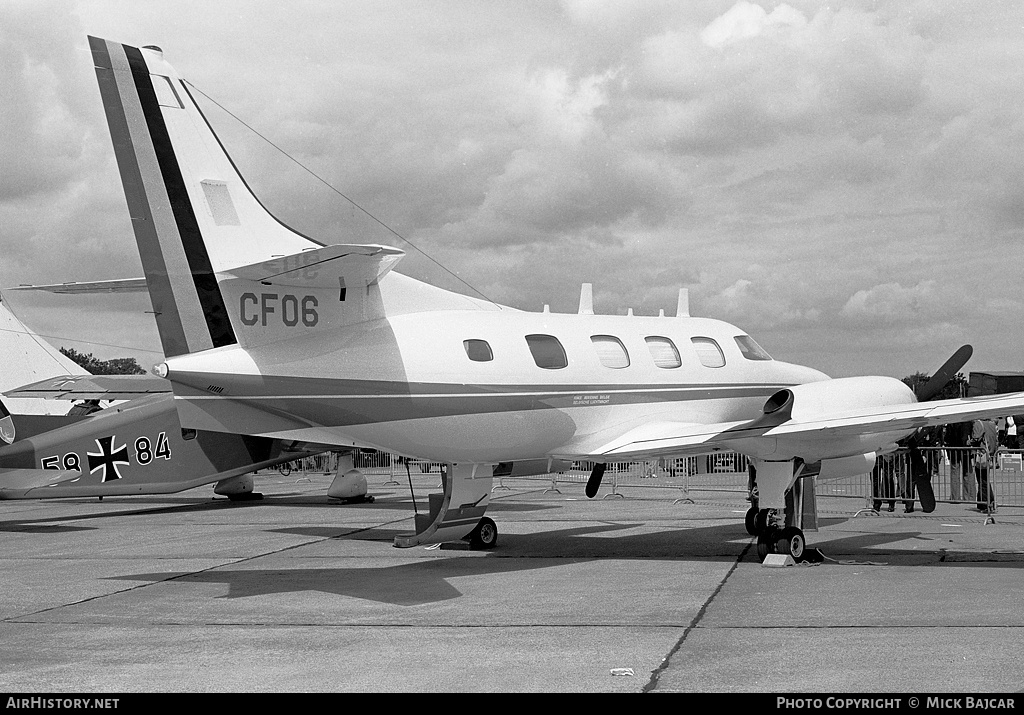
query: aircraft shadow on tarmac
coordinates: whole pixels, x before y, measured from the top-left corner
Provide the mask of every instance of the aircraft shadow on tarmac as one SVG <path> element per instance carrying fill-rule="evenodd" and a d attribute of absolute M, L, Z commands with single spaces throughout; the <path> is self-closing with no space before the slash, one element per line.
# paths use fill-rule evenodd
<path fill-rule="evenodd" d="M 504 552 L 441 552 L 452 556 L 423 559 L 422 554 L 410 555 L 414 562 L 376 568 L 273 569 L 216 569 L 195 573 L 146 573 L 113 577 L 109 579 L 183 584 L 226 584 L 229 592 L 220 598 L 232 599 L 283 593 L 317 591 L 402 606 L 416 606 L 458 598 L 464 594 L 451 583 L 451 579 L 528 571 L 587 563 L 609 557 L 632 558 L 680 558 L 678 552 L 666 557 L 670 534 L 656 540 L 652 549 L 651 538 L 654 534 L 596 539 L 597 543 L 585 548 L 586 536 L 598 536 L 636 527 L 637 523 L 618 523 L 575 527 L 534 535 L 509 537 L 510 547 Z M 583 544 L 566 553 L 566 546 L 575 540 Z M 728 561 L 735 561 L 736 552 L 719 556 Z M 385 530 L 378 528 L 379 534 L 383 539 Z M 734 527 L 722 527 L 735 532 Z"/>
<path fill-rule="evenodd" d="M 147 517 L 159 514 L 199 512 L 211 509 L 235 506 L 226 499 L 206 500 L 198 503 L 195 499 L 179 500 L 178 504 L 167 506 L 168 499 L 154 499 L 142 497 L 118 497 L 101 503 L 94 498 L 87 499 L 101 509 L 94 513 L 71 515 L 65 514 L 57 516 L 41 518 L 22 518 L 0 521 L 0 532 L 58 533 L 58 531 L 78 531 L 102 528 L 102 523 L 95 526 L 70 525 L 64 522 L 82 522 L 121 517 Z M 134 508 L 120 510 L 110 510 L 111 503 L 117 503 L 115 499 L 126 499 L 121 503 Z M 60 502 L 80 503 L 86 499 L 67 499 Z M 161 506 L 144 506 L 148 503 L 155 503 Z"/>
<path fill-rule="evenodd" d="M 642 527 L 643 522 L 621 522 L 572 527 L 533 534 L 508 535 L 494 552 L 448 552 L 425 560 L 421 554 L 409 554 L 416 562 L 372 568 L 272 569 L 216 569 L 195 573 L 145 573 L 115 577 L 110 579 L 182 584 L 225 584 L 229 592 L 220 598 L 232 599 L 274 594 L 316 591 L 402 606 L 416 606 L 458 598 L 463 595 L 451 580 L 484 575 L 509 574 L 592 562 L 610 558 L 757 562 L 756 551 L 742 524 L 625 534 L 617 533 Z M 826 549 L 845 558 L 898 561 L 902 565 L 933 566 L 956 552 L 909 552 L 883 548 L 886 544 L 913 536 L 904 533 L 896 535 L 864 534 L 829 540 Z M 377 527 L 349 537 L 331 537 L 341 541 L 351 539 L 390 540 L 395 532 Z M 1020 560 L 1009 561 L 956 562 L 956 566 L 1024 567 Z M 281 529 L 282 533 L 302 533 L 302 529 Z M 963 557 L 985 555 L 964 553 Z"/>
<path fill-rule="evenodd" d="M 411 518 L 415 513 L 412 502 L 405 496 L 376 496 L 374 502 L 348 503 L 319 494 L 286 493 L 260 500 L 234 501 L 221 497 L 137 496 L 113 496 L 101 502 L 94 497 L 71 498 L 54 500 L 54 503 L 75 504 L 95 504 L 99 510 L 95 513 L 0 521 L 0 532 L 55 533 L 59 530 L 72 531 L 95 528 L 90 526 L 70 526 L 63 522 L 138 516 L 144 517 L 158 514 L 200 512 L 221 509 L 291 507 L 340 509 L 345 508 L 379 511 L 384 510 L 400 510 Z M 489 512 L 532 512 L 558 509 L 558 505 L 550 504 L 496 502 L 490 506 Z M 427 509 L 426 497 L 416 502 L 421 513 Z M 129 507 L 121 510 L 110 510 L 115 505 Z M 333 536 L 337 534 L 337 528 L 331 533 L 319 535 Z M 51 522 L 60 522 L 60 525 L 46 526 Z"/>

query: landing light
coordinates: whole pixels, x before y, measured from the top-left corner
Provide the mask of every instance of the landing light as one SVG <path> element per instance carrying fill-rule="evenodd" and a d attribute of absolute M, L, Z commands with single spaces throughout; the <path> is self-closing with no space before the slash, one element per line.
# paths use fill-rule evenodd
<path fill-rule="evenodd" d="M 162 378 L 166 378 L 169 372 L 168 368 L 166 363 L 160 363 L 152 368 L 152 372 L 157 376 Z"/>

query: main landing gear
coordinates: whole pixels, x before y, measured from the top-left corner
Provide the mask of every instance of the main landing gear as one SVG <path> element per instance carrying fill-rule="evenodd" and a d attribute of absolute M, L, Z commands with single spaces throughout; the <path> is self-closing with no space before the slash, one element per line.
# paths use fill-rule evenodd
<path fill-rule="evenodd" d="M 449 464 L 445 467 L 442 479 L 443 492 L 428 494 L 429 510 L 427 514 L 417 513 L 415 517 L 415 533 L 400 534 L 394 538 L 395 547 L 406 547 L 443 542 L 468 541 L 472 548 L 485 549 L 493 548 L 497 542 L 498 532 L 495 523 L 484 515 L 489 502 L 493 480 L 492 468 L 487 465 Z"/>
<path fill-rule="evenodd" d="M 812 520 L 816 518 L 816 503 L 812 480 L 805 479 L 810 475 L 803 474 L 803 464 L 789 466 L 793 462 L 763 463 L 758 464 L 759 471 L 751 470 L 750 496 L 751 506 L 745 514 L 745 527 L 748 534 L 757 537 L 757 555 L 761 561 L 771 554 L 780 554 L 790 556 L 797 562 L 802 561 L 808 554 L 803 528 L 805 517 L 809 515 Z M 765 491 L 779 492 L 782 486 L 783 508 L 761 508 L 759 494 Z M 788 465 L 783 468 L 792 471 L 791 481 L 782 475 L 782 469 L 777 465 Z"/>
<path fill-rule="evenodd" d="M 781 554 L 790 556 L 796 561 L 802 560 L 806 550 L 806 539 L 801 528 L 794 526 L 779 526 L 780 518 L 776 511 L 767 509 L 759 510 L 756 506 L 752 506 L 747 512 L 745 519 L 746 530 L 750 534 L 757 537 L 757 551 L 759 559 L 763 561 L 769 554 Z"/>
<path fill-rule="evenodd" d="M 469 535 L 467 539 L 470 545 L 473 549 L 486 550 L 494 548 L 497 544 L 498 532 L 496 525 L 493 520 L 487 517 L 483 517 L 475 528 Z"/>

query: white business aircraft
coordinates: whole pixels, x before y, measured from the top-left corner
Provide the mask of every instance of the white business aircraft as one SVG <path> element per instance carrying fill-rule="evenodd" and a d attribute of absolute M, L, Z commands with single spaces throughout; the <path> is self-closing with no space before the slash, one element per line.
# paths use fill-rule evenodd
<path fill-rule="evenodd" d="M 676 317 L 595 316 L 586 290 L 577 314 L 529 313 L 440 289 L 392 271 L 404 252 L 381 244 L 325 244 L 295 232 L 272 217 L 248 188 L 184 83 L 157 47 L 138 48 L 89 37 L 102 98 L 166 358 L 154 371 L 171 382 L 182 427 L 348 447 L 367 447 L 449 464 L 442 492 L 412 533 L 396 536 L 397 547 L 464 538 L 492 547 L 498 533 L 485 514 L 494 477 L 509 470 L 547 472 L 565 459 L 597 462 L 587 492 L 595 493 L 606 462 L 732 449 L 749 456 L 755 467 L 759 507 L 752 516 L 760 556 L 779 551 L 799 558 L 806 546 L 790 493 L 799 478 L 817 469 L 819 479 L 870 472 L 877 454 L 894 449 L 897 440 L 924 426 L 1021 412 L 1024 394 L 920 403 L 904 383 L 889 377 L 830 378 L 817 370 L 774 360 L 743 330 L 721 321 L 690 317 L 682 299 Z"/>

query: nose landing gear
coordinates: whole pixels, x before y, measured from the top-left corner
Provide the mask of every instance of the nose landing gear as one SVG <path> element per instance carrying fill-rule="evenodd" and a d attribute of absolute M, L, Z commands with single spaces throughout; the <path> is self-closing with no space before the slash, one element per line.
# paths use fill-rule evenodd
<path fill-rule="evenodd" d="M 798 563 L 809 556 L 803 527 L 809 523 L 811 530 L 816 529 L 816 500 L 813 480 L 810 475 L 804 473 L 803 464 L 794 469 L 792 483 L 773 486 L 785 488 L 783 499 L 779 502 L 784 504 L 783 508 L 760 508 L 756 478 L 756 470 L 751 469 L 749 485 L 751 506 L 745 514 L 745 527 L 748 534 L 757 537 L 757 552 L 759 560 L 764 561 L 769 554 L 779 554 L 792 557 Z"/>

